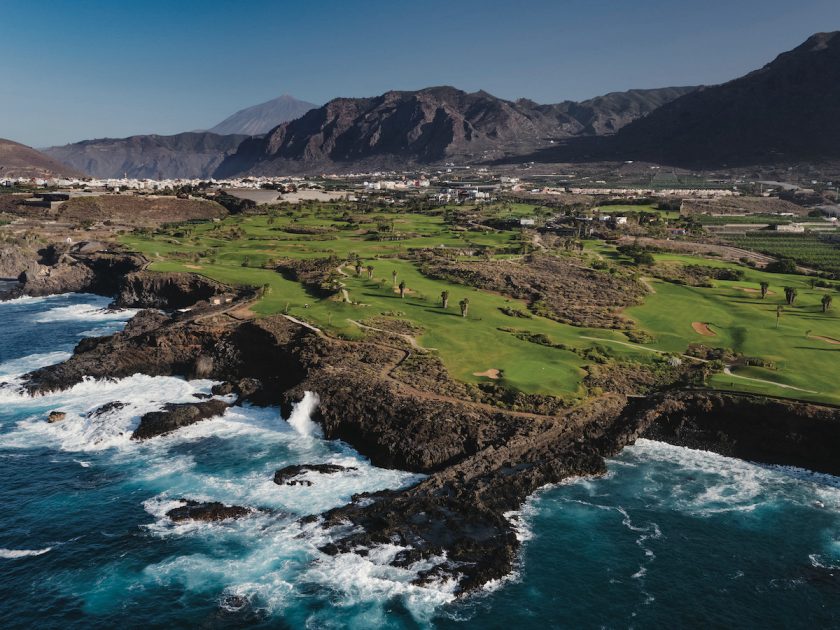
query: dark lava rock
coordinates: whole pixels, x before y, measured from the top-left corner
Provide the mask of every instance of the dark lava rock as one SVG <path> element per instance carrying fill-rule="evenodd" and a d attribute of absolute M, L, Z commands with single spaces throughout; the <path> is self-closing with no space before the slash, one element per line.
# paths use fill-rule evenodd
<path fill-rule="evenodd" d="M 229 381 L 224 381 L 226 382 L 219 383 L 212 386 L 211 391 L 213 395 L 221 396 L 225 396 L 236 393 L 236 385 Z"/>
<path fill-rule="evenodd" d="M 192 500 L 185 500 L 186 504 L 168 511 L 166 515 L 173 521 L 180 522 L 188 520 L 201 521 L 219 521 L 229 519 L 237 519 L 248 515 L 252 513 L 251 509 L 239 506 L 228 506 L 218 502 L 199 502 Z"/>
<path fill-rule="evenodd" d="M 333 474 L 344 471 L 354 471 L 358 468 L 344 466 L 333 464 L 313 464 L 309 465 L 290 465 L 276 471 L 274 478 L 274 482 L 279 485 L 304 485 L 311 486 L 312 482 L 305 480 L 299 480 L 295 478 L 309 471 L 325 474 Z"/>
<path fill-rule="evenodd" d="M 126 274 L 122 280 L 114 304 L 119 307 L 174 309 L 190 307 L 200 301 L 208 300 L 213 296 L 232 291 L 229 287 L 198 274 L 174 272 L 159 272 L 140 271 Z"/>
<path fill-rule="evenodd" d="M 49 413 L 47 420 L 50 423 L 54 423 L 59 422 L 65 419 L 67 413 L 59 411 L 53 411 Z"/>
<path fill-rule="evenodd" d="M 149 412 L 142 416 L 139 425 L 132 435 L 132 439 L 138 440 L 150 438 L 171 432 L 179 428 L 193 424 L 202 420 L 223 414 L 229 405 L 221 400 L 211 400 L 199 403 L 167 404 L 162 411 Z"/>
<path fill-rule="evenodd" d="M 113 401 L 102 405 L 86 414 L 88 418 L 96 418 L 122 409 L 126 407 L 128 404 L 120 401 Z"/>

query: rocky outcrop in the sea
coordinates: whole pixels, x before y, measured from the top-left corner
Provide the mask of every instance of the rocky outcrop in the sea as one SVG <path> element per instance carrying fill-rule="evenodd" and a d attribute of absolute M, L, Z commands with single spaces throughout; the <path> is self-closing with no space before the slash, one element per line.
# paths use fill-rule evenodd
<path fill-rule="evenodd" d="M 321 474 L 333 474 L 345 471 L 354 471 L 358 468 L 327 463 L 325 464 L 290 465 L 276 471 L 274 477 L 274 483 L 280 485 L 302 485 L 311 486 L 312 482 L 305 479 L 299 479 L 299 477 L 307 472 L 315 472 Z"/>
<path fill-rule="evenodd" d="M 219 314 L 201 312 L 171 315 L 151 310 L 143 310 L 130 320 L 122 331 L 109 337 L 85 338 L 76 346 L 73 356 L 65 362 L 35 370 L 24 377 L 24 388 L 32 394 L 64 389 L 79 383 L 87 376 L 97 378 L 123 378 L 138 373 L 156 376 L 180 376 L 192 378 L 206 378 L 237 383 L 239 394 L 254 403 L 275 404 L 282 402 L 282 394 L 301 380 L 303 369 L 294 350 L 296 339 L 308 335 L 309 331 L 280 317 L 244 322 Z"/>
<path fill-rule="evenodd" d="M 707 391 L 662 394 L 635 401 L 626 411 L 648 427 L 643 437 L 680 446 L 711 451 L 722 455 L 771 464 L 792 465 L 840 476 L 840 458 L 837 453 L 840 442 L 840 408 L 836 407 L 761 396 Z"/>
<path fill-rule="evenodd" d="M 233 292 L 228 286 L 200 275 L 191 273 L 138 271 L 127 274 L 121 280 L 118 293 L 114 299 L 114 306 L 125 308 L 144 308 L 177 309 L 191 307 L 197 302 L 210 300 L 214 296 Z"/>
<path fill-rule="evenodd" d="M 125 253 L 109 250 L 105 244 L 78 243 L 71 246 L 51 245 L 37 252 L 37 259 L 28 264 L 19 277 L 20 286 L 14 289 L 8 297 L 17 297 L 22 295 L 41 296 L 72 292 L 83 292 L 109 296 L 114 295 L 117 291 L 122 277 L 129 273 L 143 269 L 147 263 L 146 259 L 138 254 Z"/>
<path fill-rule="evenodd" d="M 222 400 L 212 399 L 203 402 L 193 403 L 183 403 L 179 404 L 171 403 L 165 405 L 163 410 L 146 413 L 142 416 L 139 424 L 131 436 L 132 440 L 142 440 L 170 433 L 180 428 L 194 424 L 202 420 L 222 415 L 230 405 Z"/>
<path fill-rule="evenodd" d="M 184 505 L 169 510 L 165 515 L 174 522 L 179 522 L 191 520 L 208 522 L 242 518 L 254 512 L 249 508 L 238 506 L 229 506 L 219 502 L 200 502 L 192 500 L 183 500 Z"/>

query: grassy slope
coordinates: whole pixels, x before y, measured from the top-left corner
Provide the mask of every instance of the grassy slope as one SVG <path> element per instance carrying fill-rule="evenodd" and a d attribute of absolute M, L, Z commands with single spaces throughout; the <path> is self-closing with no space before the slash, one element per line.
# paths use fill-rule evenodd
<path fill-rule="evenodd" d="M 400 313 L 425 329 L 419 342 L 437 350 L 454 377 L 473 383 L 483 379 L 472 374 L 494 367 L 503 371 L 503 382 L 520 390 L 570 396 L 580 395 L 584 360 L 572 352 L 536 345 L 497 330 L 501 327 L 512 327 L 546 334 L 555 342 L 581 348 L 596 345 L 614 356 L 650 360 L 655 354 L 642 348 L 612 343 L 628 339 L 618 331 L 575 328 L 537 317 L 526 319 L 506 317 L 498 308 L 509 305 L 526 311 L 524 303 L 494 294 L 423 277 L 411 262 L 394 258 L 412 247 L 487 245 L 499 248 L 516 243 L 519 233 L 453 233 L 435 216 L 382 214 L 382 220 L 394 220 L 395 230 L 417 236 L 398 242 L 364 240 L 360 230 L 342 230 L 331 234 L 331 241 L 287 233 L 278 229 L 293 222 L 287 216 L 278 217 L 272 226 L 265 216 L 224 220 L 221 230 L 213 230 L 213 224 L 194 226 L 192 233 L 180 238 L 127 236 L 124 241 L 156 260 L 151 269 L 193 271 L 233 284 L 269 285 L 271 291 L 253 309 L 262 315 L 284 311 L 351 339 L 364 334 L 348 320 L 361 320 L 383 313 Z M 775 275 L 747 269 L 747 278 L 740 282 L 716 282 L 714 288 L 701 289 L 651 281 L 656 291 L 641 305 L 626 312 L 656 338 L 649 348 L 682 353 L 690 341 L 725 347 L 776 361 L 778 369 L 746 368 L 736 374 L 819 392 L 812 394 L 725 375 L 715 376 L 713 384 L 719 387 L 840 403 L 840 393 L 832 369 L 840 355 L 840 347 L 807 337 L 804 333 L 840 338 L 840 308 L 826 315 L 818 312 L 822 290 L 811 290 L 802 277 Z M 350 266 L 345 267 L 344 282 L 354 305 L 314 296 L 303 287 L 270 270 L 241 266 L 246 257 L 255 266 L 271 258 L 345 256 L 356 251 L 366 265 L 374 265 L 374 280 L 356 276 Z M 775 327 L 775 307 L 783 298 L 783 286 L 796 286 L 800 294 L 795 307 L 787 307 L 777 331 Z M 195 264 L 172 259 L 173 253 L 190 254 L 218 247 L 213 265 L 205 257 Z M 665 254 L 656 256 L 663 260 L 728 267 L 734 266 L 722 261 Z M 763 301 L 738 287 L 758 287 L 759 280 L 767 278 L 776 294 Z M 294 225 L 336 226 L 329 217 L 310 215 L 298 219 Z M 692 331 L 692 321 L 710 322 L 718 336 L 706 338 Z M 586 249 L 592 255 L 620 260 L 614 249 L 603 245 L 591 245 Z M 238 224 L 247 232 L 245 241 L 222 238 L 222 230 Z M 392 287 L 393 269 L 411 291 L 402 301 Z M 460 318 L 457 302 L 465 296 L 470 298 L 470 317 Z M 450 310 L 441 310 L 438 297 L 443 289 L 450 290 Z"/>

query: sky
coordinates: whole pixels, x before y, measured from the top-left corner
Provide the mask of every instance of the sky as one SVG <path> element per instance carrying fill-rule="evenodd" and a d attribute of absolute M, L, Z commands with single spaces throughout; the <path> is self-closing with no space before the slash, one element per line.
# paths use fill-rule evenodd
<path fill-rule="evenodd" d="M 585 99 L 609 92 L 638 88 L 721 83 L 764 65 L 780 53 L 798 45 L 815 32 L 840 29 L 839 0 L 591 0 L 308 0 L 304 3 L 285 0 L 0 0 L 0 136 L 40 148 L 85 139 L 149 133 L 169 134 L 212 127 L 233 112 L 286 93 L 319 104 L 339 96 L 373 96 L 392 89 L 408 90 L 449 84 L 467 91 L 482 89 L 505 99 L 528 98 L 543 103 Z"/>

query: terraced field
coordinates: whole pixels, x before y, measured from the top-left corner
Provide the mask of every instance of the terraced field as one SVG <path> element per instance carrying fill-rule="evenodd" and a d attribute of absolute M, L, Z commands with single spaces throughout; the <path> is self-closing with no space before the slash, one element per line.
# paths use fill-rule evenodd
<path fill-rule="evenodd" d="M 831 240 L 831 236 L 835 239 L 840 239 L 840 233 L 834 233 L 830 235 L 812 234 L 798 234 L 767 232 L 756 232 L 742 235 L 733 235 L 725 238 L 738 247 L 755 250 L 773 256 L 791 258 L 801 265 L 833 273 L 840 274 L 840 240 Z"/>

